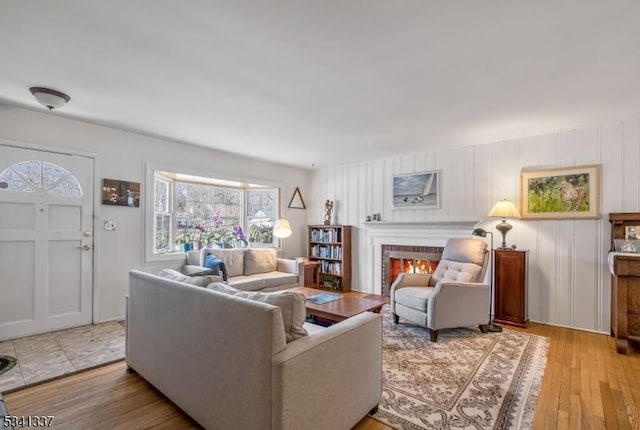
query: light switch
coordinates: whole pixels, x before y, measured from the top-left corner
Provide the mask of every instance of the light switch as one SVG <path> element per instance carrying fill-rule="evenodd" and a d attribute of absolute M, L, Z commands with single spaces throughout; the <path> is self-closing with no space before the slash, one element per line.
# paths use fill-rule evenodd
<path fill-rule="evenodd" d="M 112 220 L 111 220 L 104 222 L 104 227 L 106 231 L 112 231 L 116 230 L 116 226 L 117 226 L 116 222 Z"/>

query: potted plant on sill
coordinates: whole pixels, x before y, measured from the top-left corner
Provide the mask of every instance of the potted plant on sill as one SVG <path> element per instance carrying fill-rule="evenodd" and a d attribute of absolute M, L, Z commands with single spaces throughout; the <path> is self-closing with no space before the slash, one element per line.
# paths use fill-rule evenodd
<path fill-rule="evenodd" d="M 176 230 L 176 238 L 175 243 L 181 246 L 181 250 L 186 253 L 192 249 L 192 243 L 193 239 L 187 226 Z"/>

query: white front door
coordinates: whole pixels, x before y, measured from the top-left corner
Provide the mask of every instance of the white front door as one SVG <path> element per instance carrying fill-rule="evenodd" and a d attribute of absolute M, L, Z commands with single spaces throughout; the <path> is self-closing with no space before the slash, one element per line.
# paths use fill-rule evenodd
<path fill-rule="evenodd" d="M 20 148 L 0 144 L 0 341 L 40 333 L 92 323 L 93 223 L 94 159 L 86 157 Z"/>

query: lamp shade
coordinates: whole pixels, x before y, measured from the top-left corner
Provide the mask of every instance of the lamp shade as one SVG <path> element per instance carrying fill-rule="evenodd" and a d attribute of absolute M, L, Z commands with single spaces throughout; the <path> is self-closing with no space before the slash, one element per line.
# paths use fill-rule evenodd
<path fill-rule="evenodd" d="M 488 215 L 492 217 L 507 218 L 520 218 L 521 216 L 518 210 L 510 200 L 504 199 L 498 202 L 493 208 Z"/>
<path fill-rule="evenodd" d="M 472 232 L 472 234 L 473 236 L 486 237 L 489 232 L 482 228 L 475 228 Z"/>
<path fill-rule="evenodd" d="M 277 238 L 287 238 L 292 234 L 292 230 L 289 221 L 285 219 L 277 219 L 274 224 L 273 235 Z"/>
<path fill-rule="evenodd" d="M 52 89 L 41 87 L 31 87 L 30 91 L 32 94 L 40 104 L 46 107 L 50 110 L 64 106 L 70 100 L 69 96 L 61 92 Z"/>

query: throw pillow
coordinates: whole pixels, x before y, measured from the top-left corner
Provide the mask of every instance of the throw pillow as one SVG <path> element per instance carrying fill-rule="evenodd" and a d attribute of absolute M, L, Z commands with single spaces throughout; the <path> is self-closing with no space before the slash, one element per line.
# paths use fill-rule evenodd
<path fill-rule="evenodd" d="M 247 275 L 277 271 L 276 250 L 275 249 L 248 249 L 245 251 L 244 262 L 244 274 Z"/>
<path fill-rule="evenodd" d="M 219 275 L 219 268 L 215 267 L 208 269 L 206 269 L 200 266 L 194 265 L 184 265 L 182 269 L 182 273 L 188 276 L 194 276 Z"/>
<path fill-rule="evenodd" d="M 158 274 L 158 276 L 195 286 L 202 287 L 207 287 L 210 283 L 218 281 L 219 278 L 215 276 L 193 276 L 193 277 L 185 275 L 175 270 L 171 269 L 162 269 Z"/>
<path fill-rule="evenodd" d="M 241 291 L 221 283 L 216 282 L 209 285 L 207 288 L 223 293 L 269 304 L 280 307 L 284 325 L 287 344 L 308 334 L 303 325 L 306 319 L 305 296 L 300 293 L 286 291 L 269 293 Z"/>

